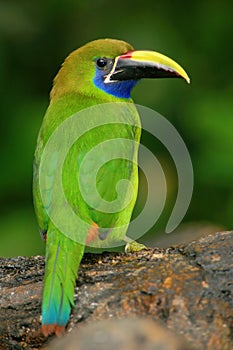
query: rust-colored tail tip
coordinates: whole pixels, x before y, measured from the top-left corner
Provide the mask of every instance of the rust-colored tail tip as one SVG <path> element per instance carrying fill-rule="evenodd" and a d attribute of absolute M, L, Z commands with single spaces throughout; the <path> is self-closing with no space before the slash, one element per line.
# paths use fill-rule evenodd
<path fill-rule="evenodd" d="M 61 336 L 65 331 L 65 326 L 61 326 L 55 325 L 55 332 L 56 336 Z"/>
<path fill-rule="evenodd" d="M 54 324 L 50 324 L 52 325 L 45 325 L 41 326 L 41 331 L 44 336 L 47 337 L 53 334 L 54 332 L 56 336 L 61 336 L 65 331 L 65 326 L 61 326 Z"/>
<path fill-rule="evenodd" d="M 41 331 L 44 336 L 47 337 L 55 332 L 55 327 L 57 326 L 53 324 L 51 325 L 42 325 L 41 327 Z"/>

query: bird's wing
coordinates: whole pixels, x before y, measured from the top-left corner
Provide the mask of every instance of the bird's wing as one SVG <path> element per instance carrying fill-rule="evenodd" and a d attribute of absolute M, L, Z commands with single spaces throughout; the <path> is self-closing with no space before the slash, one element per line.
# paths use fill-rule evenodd
<path fill-rule="evenodd" d="M 129 223 L 131 214 L 135 203 L 137 192 L 137 166 L 133 163 L 136 159 L 138 145 L 134 143 L 138 130 L 130 125 L 115 124 L 106 126 L 90 132 L 88 136 L 92 141 L 83 140 L 78 160 L 79 187 L 81 191 L 81 195 L 79 204 L 85 201 L 86 206 L 90 220 L 101 228 L 107 228 L 110 230 L 115 226 Z M 85 150 L 85 144 L 89 145 Z M 104 237 L 104 231 L 101 236 Z"/>
<path fill-rule="evenodd" d="M 54 174 L 56 170 L 56 160 L 58 155 L 56 153 L 53 155 L 54 161 L 50 163 L 50 168 L 48 173 L 44 174 L 45 186 L 41 187 L 40 184 L 40 173 L 41 169 L 40 167 L 41 157 L 43 149 L 43 142 L 39 134 L 36 151 L 34 156 L 33 171 L 33 198 L 35 211 L 37 218 L 39 228 L 42 238 L 46 239 L 45 238 L 48 227 L 49 217 L 47 210 L 49 210 L 52 198 L 52 191 L 54 178 Z"/>

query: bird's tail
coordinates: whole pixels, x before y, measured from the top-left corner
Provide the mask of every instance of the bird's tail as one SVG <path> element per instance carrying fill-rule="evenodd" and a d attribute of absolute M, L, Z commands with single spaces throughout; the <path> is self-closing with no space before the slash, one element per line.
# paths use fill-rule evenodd
<path fill-rule="evenodd" d="M 48 231 L 46 239 L 46 261 L 42 307 L 42 333 L 46 336 L 53 333 L 59 335 L 64 331 L 65 327 L 68 322 L 71 308 L 74 304 L 74 288 L 77 276 L 78 268 L 84 252 L 84 246 L 75 242 L 54 229 L 49 231 Z"/>

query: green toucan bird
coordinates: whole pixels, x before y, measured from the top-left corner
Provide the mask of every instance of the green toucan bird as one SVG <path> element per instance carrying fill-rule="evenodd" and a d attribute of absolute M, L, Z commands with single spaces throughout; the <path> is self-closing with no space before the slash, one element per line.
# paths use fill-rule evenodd
<path fill-rule="evenodd" d="M 50 102 L 38 138 L 34 162 L 33 194 L 35 210 L 41 234 L 46 242 L 46 261 L 42 307 L 42 333 L 46 336 L 53 333 L 58 335 L 63 332 L 68 322 L 71 308 L 74 304 L 74 290 L 79 265 L 86 247 L 105 250 L 128 243 L 127 248 L 136 250 L 143 247 L 125 236 L 135 203 L 138 189 L 138 177 L 137 156 L 141 130 L 139 116 L 130 96 L 132 88 L 143 78 L 182 78 L 189 82 L 186 72 L 175 62 L 162 54 L 151 51 L 135 51 L 132 46 L 123 41 L 110 39 L 100 39 L 89 43 L 71 53 L 67 58 L 55 78 L 50 97 Z M 59 173 L 61 176 L 62 186 L 65 202 L 59 197 Z M 62 172 L 60 173 L 60 159 L 64 149 L 67 149 L 62 165 Z M 93 189 L 93 175 L 96 171 L 95 184 L 98 195 Z M 67 124 L 72 116 L 76 116 L 72 124 Z M 123 190 L 118 191 L 118 182 L 123 186 Z M 75 132 L 78 132 L 75 141 L 71 140 Z M 102 199 L 106 205 L 98 206 Z M 59 137 L 53 138 L 60 129 Z M 79 224 L 72 215 L 80 219 Z M 73 213 L 69 216 L 68 206 Z M 101 125 L 97 124 L 101 118 Z M 78 134 L 82 128 L 82 134 Z"/>

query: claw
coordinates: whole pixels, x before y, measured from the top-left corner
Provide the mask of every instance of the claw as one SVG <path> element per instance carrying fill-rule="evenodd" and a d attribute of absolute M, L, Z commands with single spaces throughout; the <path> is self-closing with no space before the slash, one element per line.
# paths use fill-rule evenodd
<path fill-rule="evenodd" d="M 124 237 L 126 238 L 124 239 L 127 243 L 125 247 L 125 251 L 126 253 L 130 253 L 137 252 L 148 248 L 146 246 L 135 241 L 128 238 L 129 237 Z"/>

